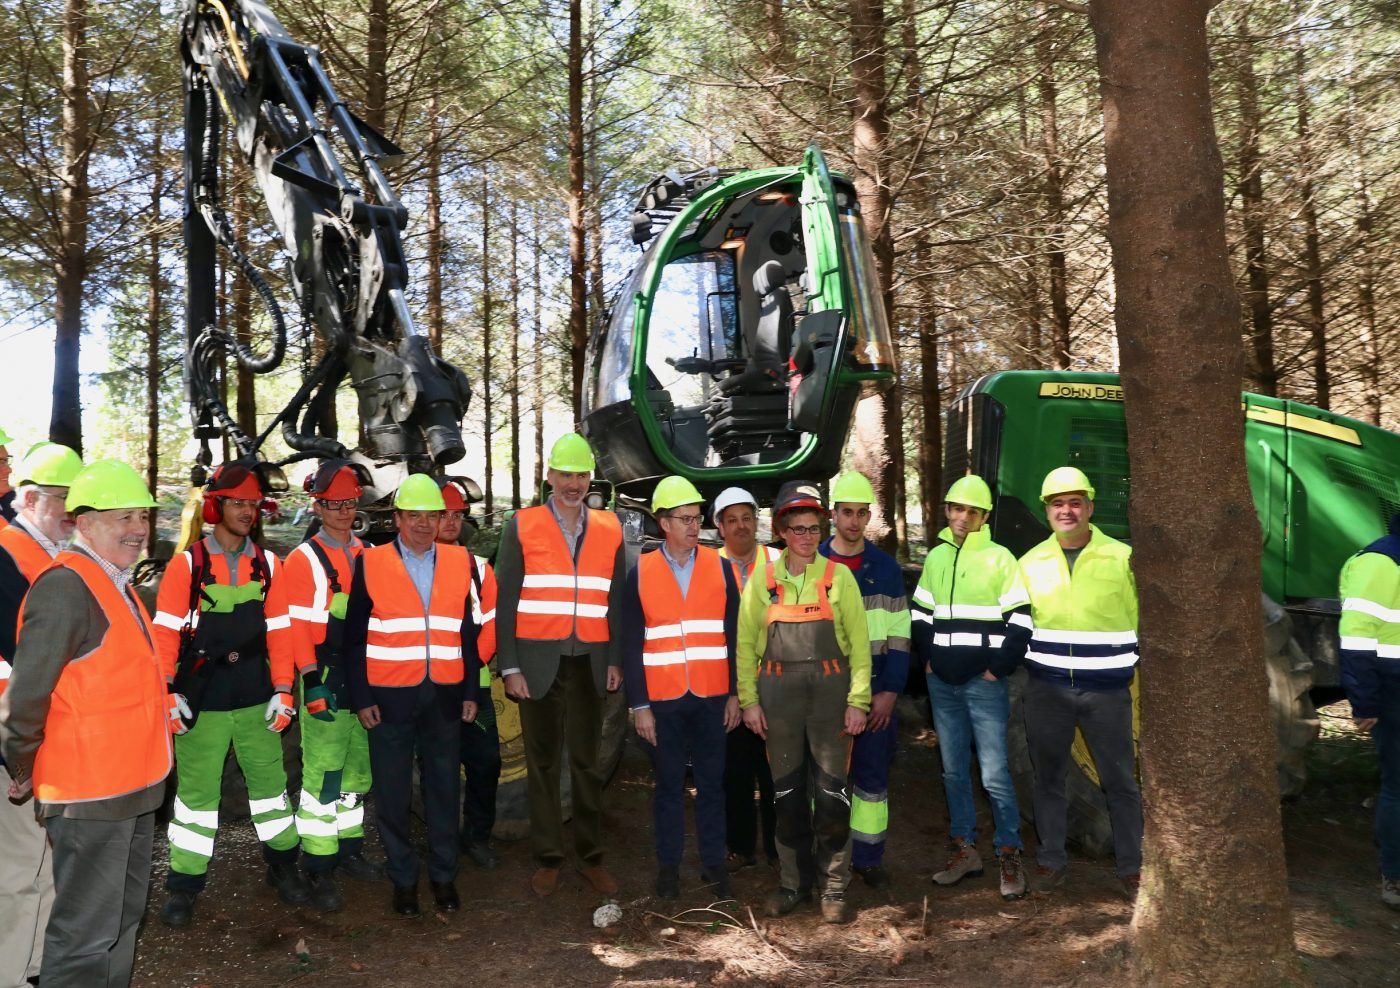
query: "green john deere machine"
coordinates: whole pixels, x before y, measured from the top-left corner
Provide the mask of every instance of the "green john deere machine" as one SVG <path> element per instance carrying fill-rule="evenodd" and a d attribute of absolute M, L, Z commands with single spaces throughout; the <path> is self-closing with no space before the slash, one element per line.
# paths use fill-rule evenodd
<path fill-rule="evenodd" d="M 1400 510 L 1400 436 L 1380 428 L 1294 401 L 1246 393 L 1242 395 L 1248 473 L 1263 536 L 1262 572 L 1270 689 L 1278 742 L 1278 777 L 1283 796 L 1298 795 L 1305 781 L 1304 751 L 1318 732 L 1315 703 L 1340 699 L 1337 625 L 1339 617 L 1338 574 L 1346 558 L 1384 532 L 1389 517 Z M 1010 371 L 987 375 L 967 387 L 948 410 L 945 480 L 971 472 L 985 477 L 994 492 L 995 508 L 990 517 L 993 538 L 1019 555 L 1050 534 L 1038 496 L 1042 479 L 1051 468 L 1067 464 L 1082 468 L 1097 489 L 1094 521 L 1108 534 L 1131 543 L 1128 520 L 1129 470 L 1122 389 L 1116 374 Z M 1079 737 L 1074 754 L 1079 767 L 1070 780 L 1070 835 L 1092 853 L 1106 852 L 1111 846 L 1106 806 L 1086 747 Z M 1023 807 L 1030 808 L 1030 766 L 1018 710 L 1012 715 L 1011 759 Z M 1019 706 L 1018 684 L 1013 681 L 1013 705 Z"/>

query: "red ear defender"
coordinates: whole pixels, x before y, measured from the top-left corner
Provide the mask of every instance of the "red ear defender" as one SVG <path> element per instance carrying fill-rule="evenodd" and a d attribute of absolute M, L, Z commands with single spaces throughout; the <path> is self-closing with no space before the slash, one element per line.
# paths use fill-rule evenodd
<path fill-rule="evenodd" d="M 219 496 L 215 494 L 210 494 L 206 493 L 203 500 L 202 517 L 204 522 L 210 524 L 218 524 L 222 519 L 222 513 L 218 500 Z"/>

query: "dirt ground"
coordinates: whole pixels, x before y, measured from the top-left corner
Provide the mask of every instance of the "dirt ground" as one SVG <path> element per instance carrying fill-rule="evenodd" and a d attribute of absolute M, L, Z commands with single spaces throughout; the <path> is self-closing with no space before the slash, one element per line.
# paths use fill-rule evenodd
<path fill-rule="evenodd" d="M 138 947 L 136 984 L 161 986 L 390 985 L 748 984 L 781 985 L 1121 985 L 1129 982 L 1125 964 L 1131 907 L 1119 894 L 1110 862 L 1075 857 L 1065 889 L 1004 904 L 996 893 L 992 873 L 951 890 L 934 887 L 929 878 L 943 863 L 946 822 L 935 739 L 926 729 L 906 728 L 892 784 L 889 856 L 897 881 L 889 893 L 872 892 L 856 879 L 850 894 L 859 916 L 849 927 L 826 927 L 811 906 L 778 921 L 761 917 L 761 900 L 777 881 L 764 865 L 735 875 L 740 904 L 709 908 L 693 860 L 682 873 L 687 887 L 679 904 L 663 906 L 650 896 L 652 881 L 648 762 L 634 739 L 608 792 L 606 827 L 614 850 L 607 862 L 622 883 L 623 920 L 605 931 L 592 926 L 592 911 L 604 902 L 571 872 L 551 899 L 536 902 L 526 887 L 533 865 L 525 843 L 501 844 L 503 867 L 483 873 L 464 860 L 458 884 L 465 903 L 461 913 L 406 920 L 390 914 L 390 887 L 343 883 L 348 907 L 333 916 L 283 906 L 263 881 L 261 858 L 245 811 L 226 796 L 224 819 L 214 868 L 192 929 L 170 932 L 155 919 L 163 899 L 165 844 L 158 838 L 150 907 Z M 1321 986 L 1400 984 L 1400 915 L 1379 903 L 1370 808 L 1377 780 L 1371 744 L 1349 731 L 1345 705 L 1324 710 L 1324 734 L 1311 753 L 1312 780 L 1305 795 L 1284 810 L 1298 948 L 1310 973 Z"/>

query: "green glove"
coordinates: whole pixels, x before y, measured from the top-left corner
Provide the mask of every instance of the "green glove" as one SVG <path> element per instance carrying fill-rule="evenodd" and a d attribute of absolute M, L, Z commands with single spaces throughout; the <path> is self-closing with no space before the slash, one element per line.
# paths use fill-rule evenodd
<path fill-rule="evenodd" d="M 318 720 L 329 722 L 333 721 L 337 706 L 333 692 L 324 683 L 324 675 L 318 671 L 303 677 L 303 698 L 308 714 Z"/>

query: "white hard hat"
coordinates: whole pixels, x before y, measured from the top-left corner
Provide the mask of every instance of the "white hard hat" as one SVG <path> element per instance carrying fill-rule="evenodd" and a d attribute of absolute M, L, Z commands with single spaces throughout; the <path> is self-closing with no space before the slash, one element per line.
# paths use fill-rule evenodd
<path fill-rule="evenodd" d="M 750 493 L 740 487 L 730 487 L 721 492 L 715 500 L 712 512 L 712 520 L 717 526 L 719 517 L 724 510 L 731 506 L 739 504 L 747 504 L 752 505 L 756 514 L 759 508 L 757 501 Z"/>

